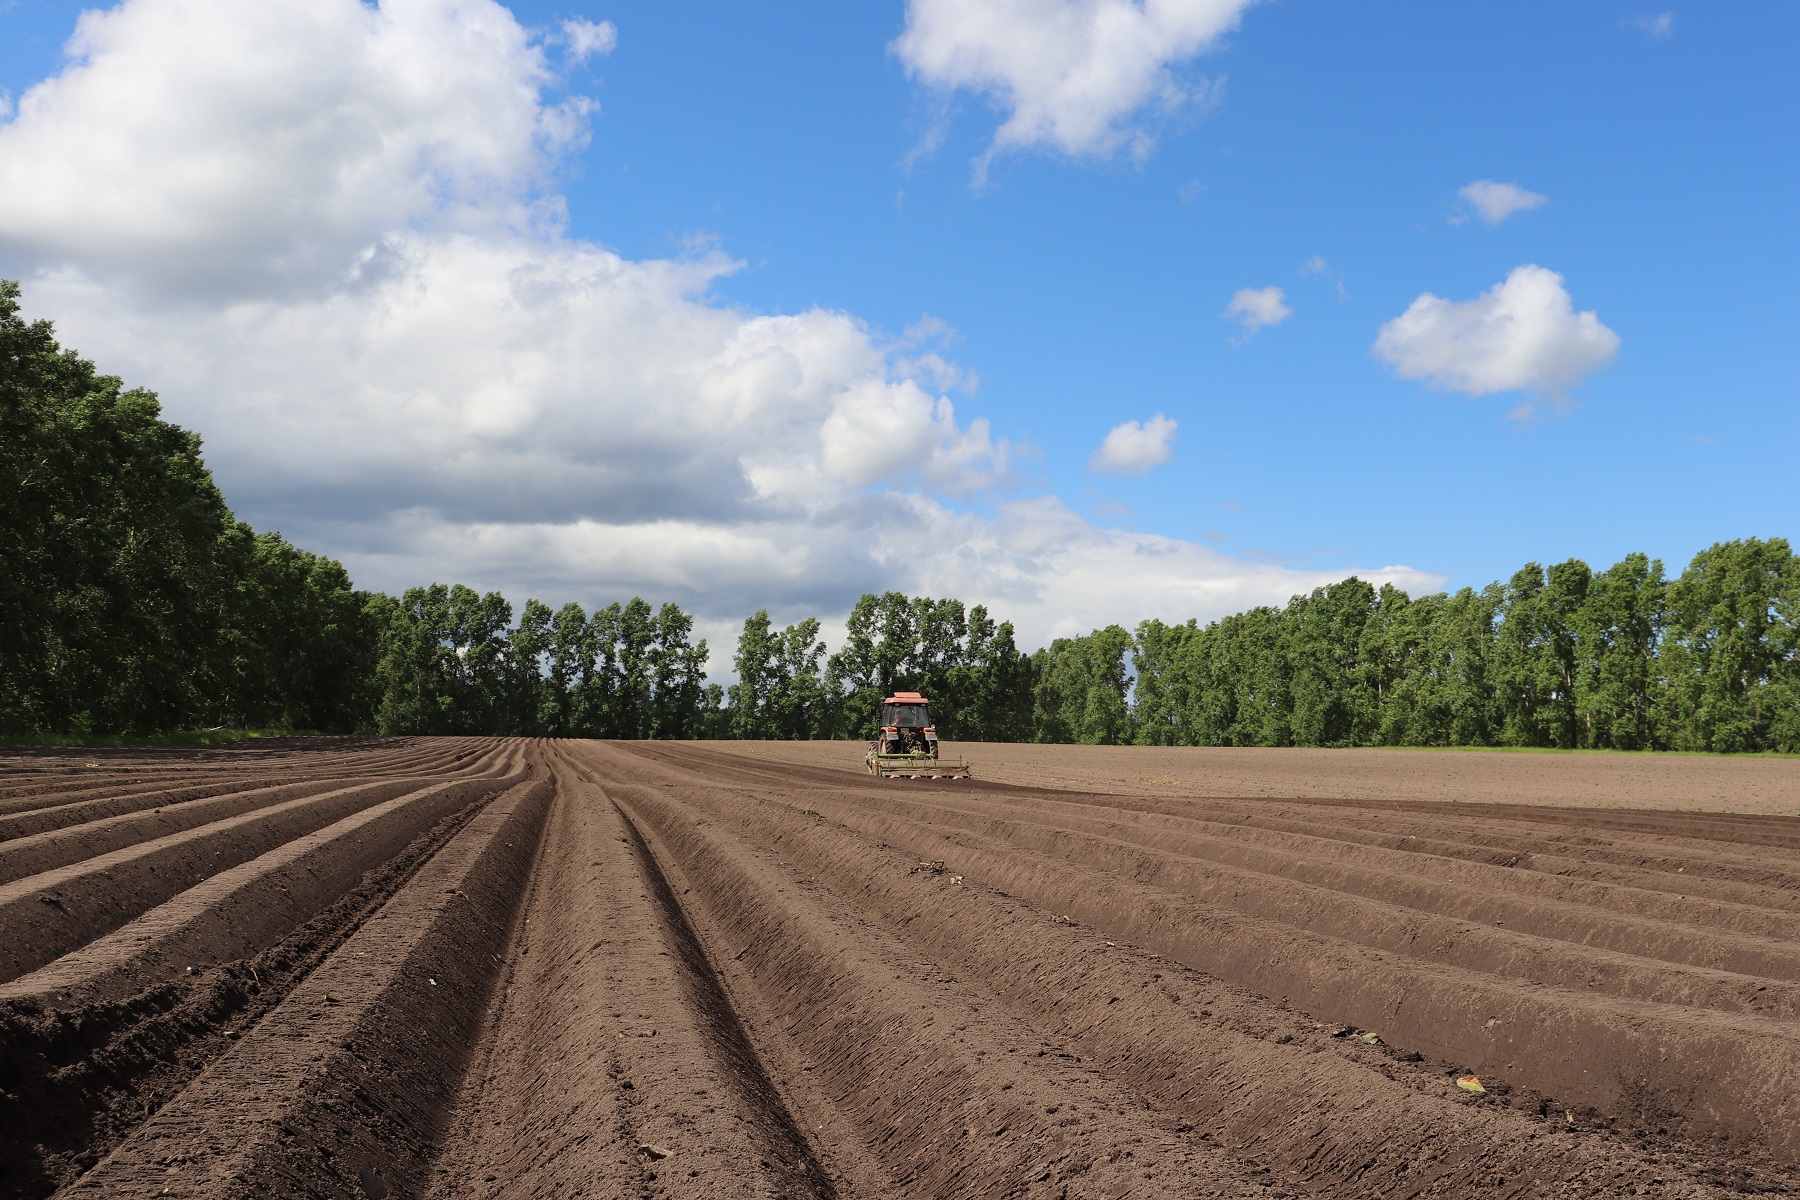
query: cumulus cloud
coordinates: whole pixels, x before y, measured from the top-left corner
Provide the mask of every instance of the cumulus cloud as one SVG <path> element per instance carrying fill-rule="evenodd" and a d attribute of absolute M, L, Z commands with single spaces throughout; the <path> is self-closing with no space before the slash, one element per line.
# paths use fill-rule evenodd
<path fill-rule="evenodd" d="M 1222 314 L 1222 318 L 1239 320 L 1246 338 L 1253 336 L 1262 329 L 1279 324 L 1292 314 L 1292 310 L 1285 302 L 1285 294 L 1282 288 L 1272 286 L 1259 289 L 1244 288 L 1236 292 Z"/>
<path fill-rule="evenodd" d="M 539 45 L 493 0 L 261 0 L 128 0 L 108 12 L 82 15 L 63 72 L 31 89 L 0 131 L 0 275 L 26 275 L 29 312 L 55 319 L 64 342 L 129 380 L 159 390 L 171 418 L 206 435 L 209 464 L 243 517 L 345 561 L 361 585 L 393 590 L 437 578 L 592 605 L 637 593 L 683 602 L 712 634 L 759 607 L 786 614 L 841 614 L 862 590 L 952 593 L 1016 616 L 1027 641 L 1076 624 L 1222 613 L 1229 605 L 1282 599 L 1325 576 L 1243 563 L 1193 545 L 1095 529 L 1047 497 L 1008 500 L 1010 446 L 967 408 L 975 379 L 943 355 L 950 331 L 929 319 L 894 339 L 846 312 L 755 313 L 717 302 L 711 289 L 739 264 L 701 243 L 685 257 L 634 261 L 566 232 L 543 182 L 561 152 L 585 135 L 593 107 L 558 91 Z M 1435 579 L 1395 567 L 1395 581 Z"/>
<path fill-rule="evenodd" d="M 1154 139 L 1146 118 L 1204 103 L 1213 90 L 1208 82 L 1183 78 L 1178 69 L 1232 31 L 1253 0 L 908 0 L 905 28 L 892 46 L 912 78 L 941 89 L 987 95 L 1005 114 L 988 154 L 1043 146 L 1071 155 L 1108 155 L 1127 145 L 1139 156 L 1148 154 Z"/>
<path fill-rule="evenodd" d="M 222 6 L 217 0 L 134 0 L 111 9 L 82 11 L 67 47 L 68 67 L 20 96 L 15 117 L 0 128 L 0 249 L 11 259 L 41 265 L 72 262 L 117 281 L 221 296 L 318 286 L 381 270 L 384 235 L 422 222 L 448 227 L 531 221 L 529 194 L 550 158 L 583 132 L 564 107 L 542 102 L 548 78 L 541 53 L 507 12 L 487 0 L 414 0 L 373 8 L 350 0 Z"/>
<path fill-rule="evenodd" d="M 915 473 L 944 492 L 967 493 L 996 481 L 1005 470 L 1006 446 L 992 443 L 985 419 L 979 419 L 966 429 L 958 427 L 949 397 L 931 397 L 915 380 L 894 381 L 865 380 L 837 397 L 820 430 L 821 464 L 829 477 L 858 487 L 907 477 Z"/>
<path fill-rule="evenodd" d="M 617 29 L 611 21 L 594 22 L 580 17 L 565 19 L 562 25 L 563 38 L 570 59 L 577 63 L 586 61 L 589 57 L 609 55 L 617 46 Z"/>
<path fill-rule="evenodd" d="M 1513 183 L 1502 183 L 1489 180 L 1477 180 L 1466 185 L 1457 192 L 1488 225 L 1496 225 L 1516 213 L 1538 208 L 1547 202 L 1548 196 L 1526 190 Z"/>
<path fill-rule="evenodd" d="M 930 594 L 989 597 L 990 607 L 1015 619 L 1027 645 L 1084 633 L 1114 621 L 1129 627 L 1146 615 L 1183 614 L 1209 619 L 1265 603 L 1284 603 L 1289 597 L 1344 578 L 1351 571 L 1307 569 L 1244 561 L 1199 543 L 1157 535 L 1101 529 L 1080 518 L 1054 497 L 1035 497 L 1008 504 L 991 519 L 979 521 L 947 512 L 926 527 L 936 541 L 968 547 L 976 553 L 934 556 L 917 564 L 918 588 Z M 1388 581 L 1414 595 L 1441 589 L 1446 577 L 1395 564 L 1355 572 L 1378 585 Z"/>
<path fill-rule="evenodd" d="M 1145 422 L 1128 420 L 1112 428 L 1090 461 L 1090 470 L 1099 473 L 1126 475 L 1142 474 L 1167 461 L 1173 454 L 1172 446 L 1178 423 L 1160 412 Z"/>
<path fill-rule="evenodd" d="M 1582 377 L 1612 361 L 1621 339 L 1591 311 L 1576 313 L 1561 275 L 1529 263 L 1515 268 L 1506 279 L 1475 299 L 1456 303 L 1425 292 L 1406 311 L 1382 326 L 1373 350 L 1403 378 L 1424 380 L 1440 388 L 1476 396 L 1515 390 L 1539 392 L 1561 399 Z"/>
<path fill-rule="evenodd" d="M 1277 604 L 1353 573 L 1244 561 L 1204 545 L 1166 536 L 1098 528 L 1051 495 L 1014 499 L 987 516 L 960 511 L 917 493 L 889 493 L 808 525 L 802 537 L 786 522 L 747 521 L 725 524 L 673 519 L 638 524 L 595 519 L 553 523 L 479 522 L 448 524 L 400 511 L 369 527 L 366 546 L 345 559 L 359 578 L 441 578 L 443 563 L 457 563 L 478 586 L 514 585 L 544 597 L 583 595 L 603 580 L 605 599 L 632 594 L 675 599 L 701 615 L 702 631 L 725 647 L 746 613 L 765 606 L 780 619 L 810 614 L 840 619 L 858 594 L 887 587 L 987 604 L 1000 618 L 1013 620 L 1022 646 L 1032 647 L 1114 623 L 1130 626 L 1147 615 L 1208 620 L 1261 604 Z M 1400 564 L 1353 572 L 1377 584 L 1390 583 L 1415 595 L 1441 589 L 1447 577 Z"/>
<path fill-rule="evenodd" d="M 1659 14 L 1638 16 L 1635 23 L 1651 37 L 1657 40 L 1665 40 L 1672 36 L 1674 17 L 1673 11 L 1665 11 Z"/>

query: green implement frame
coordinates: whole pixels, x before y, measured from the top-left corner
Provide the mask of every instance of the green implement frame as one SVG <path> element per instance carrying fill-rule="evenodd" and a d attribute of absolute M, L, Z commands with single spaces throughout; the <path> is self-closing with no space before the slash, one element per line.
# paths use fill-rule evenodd
<path fill-rule="evenodd" d="M 970 778 L 971 764 L 963 760 L 942 760 L 923 751 L 897 754 L 884 754 L 871 750 L 865 759 L 870 773 L 880 778 L 945 779 Z"/>

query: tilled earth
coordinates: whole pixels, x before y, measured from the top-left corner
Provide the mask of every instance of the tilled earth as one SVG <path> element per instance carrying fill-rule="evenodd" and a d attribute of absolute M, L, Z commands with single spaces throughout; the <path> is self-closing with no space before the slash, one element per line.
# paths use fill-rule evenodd
<path fill-rule="evenodd" d="M 1421 801 L 1107 795 L 978 781 L 888 781 L 711 746 L 476 739 L 310 739 L 195 751 L 48 751 L 0 759 L 0 1196 L 606 1197 L 873 1196 L 1734 1196 L 1800 1193 L 1800 818 Z"/>

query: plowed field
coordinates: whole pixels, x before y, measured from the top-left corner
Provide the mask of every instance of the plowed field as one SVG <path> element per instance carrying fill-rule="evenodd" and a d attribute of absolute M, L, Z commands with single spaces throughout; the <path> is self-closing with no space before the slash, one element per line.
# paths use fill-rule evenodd
<path fill-rule="evenodd" d="M 1184 794 L 1147 755 L 1133 787 L 1037 757 L 1035 783 L 874 781 L 828 759 L 830 749 L 573 742 L 312 739 L 195 751 L 51 751 L 0 758 L 0 1197 L 168 1195 L 182 1197 L 1734 1196 L 1800 1192 L 1800 817 L 1697 812 L 1621 787 L 1613 808 L 1421 799 L 1394 781 L 1280 789 L 1278 760 L 1245 795 Z"/>

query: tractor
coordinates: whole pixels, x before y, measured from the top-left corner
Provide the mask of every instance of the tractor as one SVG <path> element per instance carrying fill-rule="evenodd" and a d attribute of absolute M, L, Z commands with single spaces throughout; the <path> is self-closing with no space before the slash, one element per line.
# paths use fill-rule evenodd
<path fill-rule="evenodd" d="M 929 701 L 918 692 L 898 691 L 882 701 L 879 732 L 869 746 L 866 762 L 871 774 L 881 778 L 969 778 L 971 765 L 961 759 L 951 762 L 940 761 L 938 736 L 929 712 Z"/>

